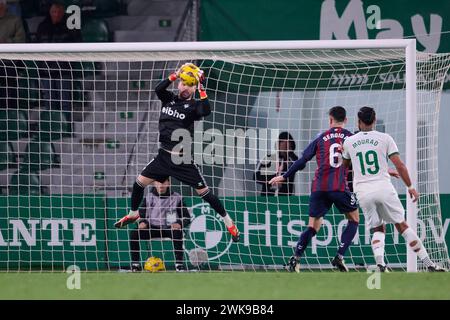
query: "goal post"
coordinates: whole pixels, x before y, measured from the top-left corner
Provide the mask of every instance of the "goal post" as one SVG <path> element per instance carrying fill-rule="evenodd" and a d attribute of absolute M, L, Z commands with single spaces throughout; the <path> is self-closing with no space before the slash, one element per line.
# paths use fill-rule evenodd
<path fill-rule="evenodd" d="M 205 71 L 207 79 L 206 87 L 212 106 L 212 115 L 197 123 L 193 139 L 195 160 L 200 166 L 209 185 L 220 198 L 242 232 L 241 244 L 233 244 L 212 209 L 200 200 L 191 189 L 174 181 L 174 189 L 184 197 L 192 216 L 192 223 L 185 232 L 185 260 L 195 267 L 226 270 L 279 270 L 292 252 L 299 235 L 307 223 L 309 190 L 315 168 L 314 160 L 293 180 L 294 192 L 288 196 L 273 191 L 275 196 L 262 195 L 264 184 L 257 180 L 255 172 L 261 173 L 261 165 L 278 161 L 278 140 L 281 132 L 290 133 L 297 147 L 292 152 L 298 155 L 318 133 L 327 129 L 326 110 L 335 105 L 342 105 L 348 110 L 349 130 L 355 130 L 357 110 L 364 105 L 374 106 L 380 120 L 378 128 L 394 136 L 405 159 L 413 183 L 421 194 L 418 204 L 411 202 L 402 183 L 393 182 L 404 202 L 408 224 L 420 235 L 433 260 L 445 267 L 450 267 L 441 212 L 437 160 L 438 120 L 442 87 L 450 66 L 450 54 L 425 54 L 416 51 L 416 41 L 412 39 L 382 39 L 376 40 L 274 41 L 74 44 L 5 44 L 0 46 L 0 142 L 8 147 L 1 149 L 0 176 L 0 210 L 7 213 L 0 218 L 0 270 L 58 270 L 74 263 L 87 270 L 111 270 L 130 265 L 130 227 L 124 230 L 114 229 L 113 223 L 127 211 L 130 188 L 137 175 L 158 151 L 158 121 L 161 105 L 154 92 L 155 85 L 184 63 L 193 62 Z M 333 210 L 325 216 L 324 226 L 305 253 L 304 269 L 331 269 L 329 261 L 335 253 L 345 222 L 341 214 Z M 411 272 L 425 269 L 393 228 L 388 228 L 386 254 L 388 265 Z M 353 268 L 368 268 L 374 264 L 368 232 L 362 223 L 345 260 Z M 172 249 L 165 239 L 154 239 L 148 246 L 141 244 L 141 257 L 159 256 L 169 265 L 174 262 Z M 262 175 L 267 177 L 277 170 L 268 165 Z"/>
<path fill-rule="evenodd" d="M 406 103 L 406 158 L 406 165 L 409 171 L 411 180 L 414 186 L 417 186 L 417 173 L 418 169 L 417 160 L 417 114 L 416 97 L 417 93 L 416 80 L 416 39 L 412 40 L 408 40 L 405 50 L 405 69 L 406 83 L 405 87 Z M 417 205 L 407 196 L 406 212 L 408 225 L 415 231 L 417 231 Z M 417 256 L 410 247 L 405 242 L 407 253 L 407 272 L 417 272 Z"/>

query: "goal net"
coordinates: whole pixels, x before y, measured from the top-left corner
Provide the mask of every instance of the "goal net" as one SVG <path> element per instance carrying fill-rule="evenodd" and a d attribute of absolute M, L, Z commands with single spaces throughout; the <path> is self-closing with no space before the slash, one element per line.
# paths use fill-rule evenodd
<path fill-rule="evenodd" d="M 348 114 L 348 130 L 356 131 L 356 110 L 365 105 L 374 107 L 377 113 L 377 129 L 393 136 L 406 163 L 421 195 L 417 207 L 407 204 L 404 184 L 394 181 L 412 224 L 416 228 L 432 259 L 445 267 L 449 262 L 440 203 L 437 150 L 440 95 L 450 64 L 450 55 L 416 53 L 415 78 L 407 75 L 406 43 L 415 46 L 415 41 L 370 41 L 326 42 L 220 43 L 208 45 L 204 43 L 4 46 L 0 49 L 0 270 L 64 270 L 72 264 L 84 270 L 118 270 L 130 267 L 130 234 L 137 226 L 131 225 L 124 229 L 114 229 L 114 222 L 128 212 L 131 187 L 137 176 L 158 151 L 158 123 L 161 105 L 154 92 L 155 85 L 184 63 L 193 62 L 205 71 L 207 92 L 212 106 L 212 114 L 196 123 L 193 140 L 195 159 L 212 191 L 219 196 L 227 211 L 242 233 L 240 244 L 233 243 L 220 218 L 191 188 L 172 179 L 172 190 L 182 195 L 191 215 L 191 223 L 184 231 L 184 260 L 189 268 L 204 270 L 282 270 L 308 220 L 308 206 L 310 187 L 316 165 L 313 159 L 286 189 L 273 189 L 266 184 L 268 180 L 282 170 L 285 159 L 293 160 L 320 133 L 328 128 L 327 110 L 336 105 L 344 106 Z M 322 229 L 312 241 L 302 260 L 302 269 L 329 270 L 347 220 L 334 207 L 325 217 Z M 391 267 L 411 270 L 424 268 L 415 258 L 411 259 L 402 237 L 388 224 L 386 239 L 386 261 Z M 369 234 L 361 212 L 361 224 L 345 259 L 350 268 L 365 269 L 374 264 Z M 141 263 L 151 256 L 161 258 L 169 271 L 175 263 L 173 244 L 169 237 L 140 241 Z M 287 137 L 293 139 L 288 143 L 279 142 Z"/>

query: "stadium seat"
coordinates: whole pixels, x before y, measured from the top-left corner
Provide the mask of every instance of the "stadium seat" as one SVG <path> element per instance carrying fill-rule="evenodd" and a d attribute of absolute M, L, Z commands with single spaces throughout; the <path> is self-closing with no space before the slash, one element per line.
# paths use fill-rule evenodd
<path fill-rule="evenodd" d="M 9 194 L 16 195 L 41 195 L 41 189 L 40 184 L 39 177 L 36 173 L 30 172 L 21 169 L 13 174 L 10 182 L 9 189 Z"/>
<path fill-rule="evenodd" d="M 60 139 L 71 136 L 71 127 L 64 113 L 60 111 L 47 111 L 49 110 L 40 112 L 40 119 L 38 137 L 40 141 L 47 141 Z"/>
<path fill-rule="evenodd" d="M 10 141 L 20 139 L 28 136 L 28 124 L 27 115 L 24 111 L 18 110 L 0 110 L 0 141 Z"/>
<path fill-rule="evenodd" d="M 82 36 L 83 42 L 109 42 L 109 29 L 107 24 L 104 20 L 96 19 L 91 19 L 84 22 L 82 30 Z"/>
<path fill-rule="evenodd" d="M 6 143 L 4 142 L 0 142 L 0 171 L 8 168 L 10 164 L 15 163 L 15 157 L 14 152 L 12 146 L 10 142 Z"/>
<path fill-rule="evenodd" d="M 94 2 L 97 8 L 97 11 L 96 16 L 99 17 L 107 17 L 116 16 L 120 14 L 121 12 L 121 1 L 119 0 L 94 0 Z"/>
<path fill-rule="evenodd" d="M 57 167 L 60 162 L 59 156 L 56 154 L 54 145 L 50 142 L 46 141 L 39 141 L 34 139 L 29 142 L 25 151 L 25 155 L 21 165 L 29 168 L 30 172 L 35 172 L 40 170 L 44 170 L 51 167 Z"/>

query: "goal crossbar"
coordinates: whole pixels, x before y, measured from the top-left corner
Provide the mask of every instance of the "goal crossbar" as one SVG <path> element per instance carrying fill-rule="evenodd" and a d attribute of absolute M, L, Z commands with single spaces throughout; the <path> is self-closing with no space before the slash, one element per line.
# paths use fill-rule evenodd
<path fill-rule="evenodd" d="M 83 52 L 132 52 L 155 51 L 211 51 L 218 50 L 222 51 L 243 50 L 293 50 L 302 49 L 306 50 L 319 49 L 372 49 L 376 48 L 383 49 L 397 49 L 410 47 L 416 49 L 416 39 L 387 39 L 385 40 L 323 40 L 301 41 L 242 41 L 220 42 L 175 42 L 171 43 L 167 42 L 139 43 L 93 43 L 89 44 L 85 43 L 49 44 L 3 44 L 0 48 L 0 52 L 9 53 L 28 53 Z"/>

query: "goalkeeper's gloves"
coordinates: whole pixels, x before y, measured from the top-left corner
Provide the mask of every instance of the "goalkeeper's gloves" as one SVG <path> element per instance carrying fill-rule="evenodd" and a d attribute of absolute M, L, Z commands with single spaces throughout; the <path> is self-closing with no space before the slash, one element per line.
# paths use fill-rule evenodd
<path fill-rule="evenodd" d="M 198 90 L 200 95 L 200 99 L 202 99 L 202 100 L 207 98 L 207 95 L 205 87 L 206 77 L 205 79 L 204 73 L 201 69 L 200 71 L 199 69 L 197 77 L 198 83 Z"/>
<path fill-rule="evenodd" d="M 168 79 L 172 82 L 173 82 L 179 78 L 181 68 L 185 65 L 185 64 L 179 68 L 175 71 L 170 74 Z"/>
<path fill-rule="evenodd" d="M 170 74 L 168 78 L 171 82 L 174 82 L 178 77 L 177 73 L 175 72 L 174 72 Z"/>

